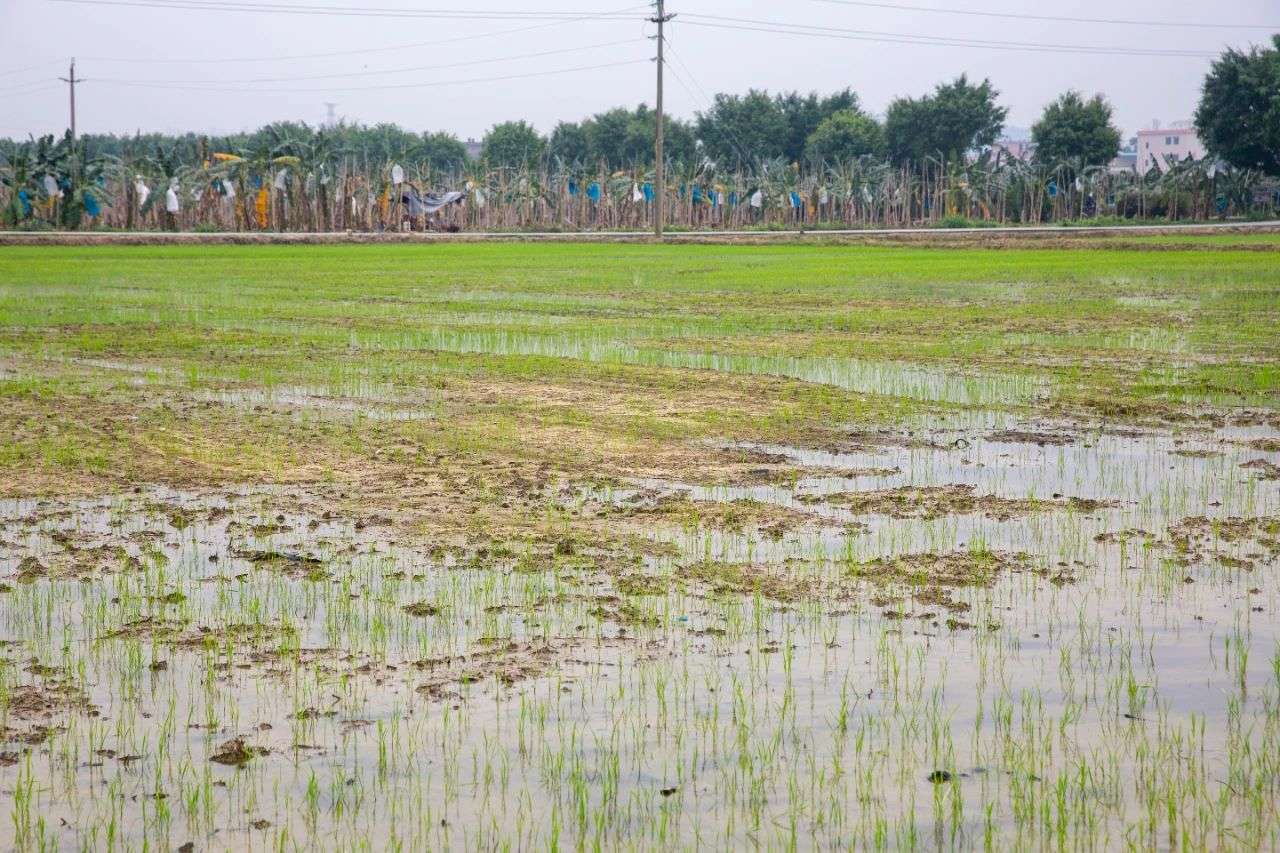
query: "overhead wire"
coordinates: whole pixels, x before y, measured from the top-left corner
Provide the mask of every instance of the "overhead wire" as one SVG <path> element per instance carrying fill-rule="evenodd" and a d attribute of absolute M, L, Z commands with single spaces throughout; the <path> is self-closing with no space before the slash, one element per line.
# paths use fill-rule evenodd
<path fill-rule="evenodd" d="M 429 41 L 372 47 L 352 48 L 312 53 L 250 57 L 189 58 L 108 57 L 92 56 L 83 57 L 84 61 L 142 64 L 228 64 L 287 61 L 328 58 L 415 49 L 523 33 L 557 26 L 578 21 L 599 20 L 595 18 L 578 18 L 539 23 L 528 26 L 436 39 Z M 648 7 L 643 4 L 620 8 L 609 14 L 620 14 Z"/>
<path fill-rule="evenodd" d="M 4 77 L 28 72 L 41 70 L 61 64 L 60 61 L 52 60 L 21 68 L 11 69 L 0 71 L 0 77 Z"/>
<path fill-rule="evenodd" d="M 1183 28 L 1206 29 L 1259 29 L 1272 31 L 1280 30 L 1280 24 L 1227 23 L 1203 21 L 1172 21 L 1156 19 L 1129 19 L 1036 14 L 921 6 L 872 0 L 809 0 L 835 5 L 905 11 L 1044 22 Z"/>
<path fill-rule="evenodd" d="M 586 51 L 635 43 L 633 38 L 572 47 L 492 58 L 353 72 L 337 72 L 326 74 L 279 77 L 264 77 L 210 80 L 203 79 L 187 80 L 176 79 L 154 80 L 124 80 L 116 78 L 96 78 L 97 82 L 134 83 L 160 83 L 197 85 L 267 83 L 377 76 L 385 74 L 396 74 L 499 63 Z"/>
<path fill-rule="evenodd" d="M 667 52 L 676 60 L 695 87 L 701 92 L 701 98 L 694 94 L 684 81 L 683 76 L 672 63 L 666 63 L 664 67 L 672 71 L 677 80 L 695 101 L 701 100 L 709 111 L 714 108 L 714 100 L 698 80 L 695 74 L 683 60 L 680 52 L 674 48 L 673 40 L 667 38 L 666 47 Z M 752 159 L 748 149 L 729 124 L 725 124 L 720 127 L 726 133 L 733 148 L 737 150 L 738 155 L 744 162 Z"/>
<path fill-rule="evenodd" d="M 1182 58 L 1204 58 L 1216 56 L 1214 52 L 1202 51 L 1153 49 L 1006 41 L 952 37 L 921 36 L 916 34 L 831 27 L 819 25 L 797 24 L 782 21 L 684 13 L 681 17 L 683 24 L 690 26 L 872 42 L 953 47 L 972 47 L 985 49 L 1056 53 L 1134 56 L 1160 56 Z"/>
<path fill-rule="evenodd" d="M 129 7 L 194 11 L 231 12 L 248 12 L 318 16 L 368 17 L 377 18 L 418 18 L 460 20 L 528 20 L 561 21 L 587 18 L 598 19 L 616 19 L 614 13 L 587 13 L 568 11 L 524 11 L 448 9 L 427 9 L 351 6 L 329 6 L 314 4 L 257 3 L 237 0 L 218 2 L 211 0 L 51 0 L 51 2 L 74 3 L 83 5 Z"/>
<path fill-rule="evenodd" d="M 435 79 L 423 82 L 351 87 L 278 88 L 177 85 L 148 81 L 129 81 L 102 79 L 96 81 L 103 84 L 166 90 L 211 92 L 300 93 L 305 92 L 370 91 L 396 90 L 477 83 L 496 82 L 604 69 L 649 62 L 649 57 L 598 64 L 494 76 L 463 79 Z"/>

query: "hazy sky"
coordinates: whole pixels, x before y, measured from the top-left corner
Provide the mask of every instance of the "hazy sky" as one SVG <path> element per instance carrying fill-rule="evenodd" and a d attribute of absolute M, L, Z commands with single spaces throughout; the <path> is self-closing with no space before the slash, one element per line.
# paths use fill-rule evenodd
<path fill-rule="evenodd" d="M 624 11 L 628 0 L 549 0 L 542 4 L 502 0 L 243 0 L 257 9 L 242 11 L 212 0 L 0 0 L 0 136 L 63 131 L 67 121 L 67 86 L 56 82 L 71 55 L 78 57 L 78 124 L 80 132 L 183 131 L 226 133 L 285 118 L 320 123 L 332 101 L 340 118 L 367 123 L 391 120 L 413 130 L 442 130 L 477 139 L 496 121 L 524 117 L 546 132 L 560 119 L 577 119 L 610 106 L 654 101 L 651 27 L 643 1 L 607 20 L 456 20 L 422 16 L 437 11 L 587 14 Z M 974 78 L 990 77 L 1010 110 L 1009 125 L 1029 127 L 1045 103 L 1067 88 L 1107 94 L 1126 137 L 1157 118 L 1167 122 L 1190 118 L 1210 58 L 1196 55 L 1132 55 L 1130 50 L 1216 53 L 1225 47 L 1267 42 L 1268 29 L 1035 20 L 952 13 L 946 10 L 1207 24 L 1260 24 L 1280 28 L 1280 9 L 1274 0 L 1126 0 L 1058 0 L 1051 4 L 998 0 L 886 0 L 853 4 L 839 0 L 790 0 L 784 3 L 743 0 L 669 0 L 672 71 L 667 88 L 668 110 L 689 118 L 718 91 L 854 88 L 871 111 L 880 112 L 894 96 L 920 94 L 964 71 Z M 761 31 L 777 23 L 844 31 L 842 39 Z M 1007 49 L 1009 43 L 1106 48 L 1117 53 L 1096 54 Z M 361 15 L 269 13 L 261 6 L 359 9 Z M 1006 43 L 998 47 L 907 43 L 923 38 Z M 416 17 L 388 16 L 387 11 L 414 10 Z"/>

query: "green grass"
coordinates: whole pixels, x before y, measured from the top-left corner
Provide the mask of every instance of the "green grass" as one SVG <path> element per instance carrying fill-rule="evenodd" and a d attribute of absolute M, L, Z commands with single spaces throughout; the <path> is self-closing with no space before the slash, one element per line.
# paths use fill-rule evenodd
<path fill-rule="evenodd" d="M 703 436 L 763 439 L 843 421 L 875 420 L 938 406 L 1024 408 L 1037 401 L 1072 410 L 1160 414 L 1202 403 L 1276 406 L 1280 390 L 1280 268 L 1272 252 L 1233 250 L 1226 237 L 1155 238 L 1116 248 L 1101 243 L 1070 249 L 796 246 L 525 245 L 8 248 L 0 252 L 0 353 L 39 365 L 38 377 L 0 378 L 0 395 L 19 400 L 28 416 L 59 407 L 77 421 L 73 399 L 96 394 L 118 413 L 139 405 L 144 392 L 183 396 L 235 388 L 288 389 L 370 400 L 464 398 L 450 410 L 456 430 L 488 427 L 465 422 L 479 410 L 465 400 L 477 383 L 498 383 L 508 390 L 499 404 L 513 418 L 624 432 L 637 440 Z M 98 425 L 83 458 L 94 471 L 129 466 L 144 449 L 130 425 Z M 616 400 L 603 410 L 543 400 L 536 387 L 601 383 Z M 70 449 L 40 453 L 9 443 L 3 458 L 61 460 L 64 467 L 82 458 Z M 222 412 L 205 419 L 224 442 L 237 419 Z M 267 433 L 293 430 L 258 422 Z"/>

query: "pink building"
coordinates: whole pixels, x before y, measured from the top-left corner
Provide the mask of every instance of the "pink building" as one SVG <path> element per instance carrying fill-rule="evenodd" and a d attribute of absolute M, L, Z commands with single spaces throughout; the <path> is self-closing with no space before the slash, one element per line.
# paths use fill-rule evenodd
<path fill-rule="evenodd" d="M 1182 161 L 1189 156 L 1194 159 L 1203 159 L 1206 155 L 1206 150 L 1194 129 L 1188 126 L 1164 128 L 1157 127 L 1151 129 L 1140 130 L 1137 135 L 1137 154 L 1136 171 L 1140 174 L 1144 174 L 1154 167 L 1166 168 L 1167 157 Z"/>
<path fill-rule="evenodd" d="M 1031 160 L 1034 152 L 1034 147 L 1030 140 L 1024 139 L 1017 140 L 1005 138 L 1001 138 L 994 144 L 997 149 L 1004 148 L 1007 152 L 1007 156 L 1019 161 L 1028 162 Z"/>

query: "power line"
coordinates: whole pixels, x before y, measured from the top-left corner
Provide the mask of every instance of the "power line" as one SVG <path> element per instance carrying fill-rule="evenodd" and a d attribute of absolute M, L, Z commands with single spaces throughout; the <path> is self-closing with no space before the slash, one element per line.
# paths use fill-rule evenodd
<path fill-rule="evenodd" d="M 61 65 L 60 61 L 47 61 L 38 64 L 21 68 L 0 71 L 0 77 L 4 77 L 31 71 L 42 70 L 49 68 L 55 65 Z"/>
<path fill-rule="evenodd" d="M 919 6 L 868 0 L 810 0 L 837 5 L 888 9 L 892 10 L 947 14 L 1006 19 L 1095 24 L 1207 29 L 1249 29 L 1280 30 L 1280 25 L 1233 23 L 1189 22 L 1111 18 L 1098 18 L 999 12 Z"/>
<path fill-rule="evenodd" d="M 98 83 L 123 86 L 182 91 L 211 92 L 300 93 L 309 92 L 360 91 L 379 91 L 505 81 L 612 68 L 650 62 L 649 57 L 615 62 L 517 74 L 464 79 L 449 79 L 433 80 L 419 83 L 389 84 L 375 86 L 304 88 L 277 88 L 174 85 L 156 82 L 98 79 Z"/>
<path fill-rule="evenodd" d="M 231 64 L 265 62 L 279 62 L 299 60 L 328 58 L 415 49 L 516 34 L 559 26 L 565 23 L 594 20 L 613 20 L 613 18 L 601 19 L 590 17 L 552 21 L 524 27 L 510 28 L 482 33 L 436 39 L 432 41 L 358 48 L 304 54 L 276 55 L 257 57 L 189 58 L 180 59 L 127 57 L 82 57 L 85 61 L 138 64 Z M 632 5 L 605 14 L 614 15 L 645 8 L 643 5 Z"/>
<path fill-rule="evenodd" d="M 943 46 L 1049 53 L 1085 54 L 1120 56 L 1152 56 L 1186 58 L 1210 58 L 1218 54 L 1205 51 L 1168 50 L 1004 41 L 915 35 L 913 34 L 838 28 L 773 21 L 686 13 L 683 17 L 687 25 L 722 29 L 820 37 L 859 41 L 916 45 Z"/>
<path fill-rule="evenodd" d="M 99 82 L 110 82 L 135 84 L 154 83 L 168 83 L 180 85 L 271 83 L 355 77 L 362 77 L 433 70 L 498 63 L 585 51 L 628 44 L 635 45 L 635 39 L 626 39 L 581 46 L 484 59 L 356 72 L 339 72 L 315 75 L 208 80 L 204 79 L 192 80 L 169 79 L 161 80 L 124 80 L 117 78 L 99 78 Z"/>
<path fill-rule="evenodd" d="M 52 0 L 58 2 L 93 5 L 224 12 L 254 12 L 288 14 L 394 18 L 420 18 L 462 20 L 544 20 L 559 21 L 588 18 L 595 19 L 620 19 L 611 13 L 594 13 L 586 15 L 580 12 L 516 12 L 492 10 L 487 11 L 456 9 L 406 9 L 241 2 L 234 0 L 230 2 L 215 2 L 211 0 Z"/>
<path fill-rule="evenodd" d="M 714 100 L 698 80 L 696 76 L 672 45 L 668 43 L 668 48 L 676 61 L 684 71 L 684 76 L 674 64 L 669 66 L 684 89 L 688 92 L 695 102 L 701 100 L 706 106 L 709 111 L 714 108 Z M 732 147 L 737 150 L 738 156 L 745 162 L 752 159 L 748 149 L 743 143 L 730 125 L 726 123 L 717 128 L 726 133 Z M 685 80 L 685 74 L 702 95 L 695 94 Z"/>
<path fill-rule="evenodd" d="M 33 88 L 29 88 L 18 91 L 5 91 L 5 98 L 15 98 L 48 91 L 55 89 L 60 89 L 62 84 L 56 83 L 50 83 L 28 84 L 33 86 Z"/>

